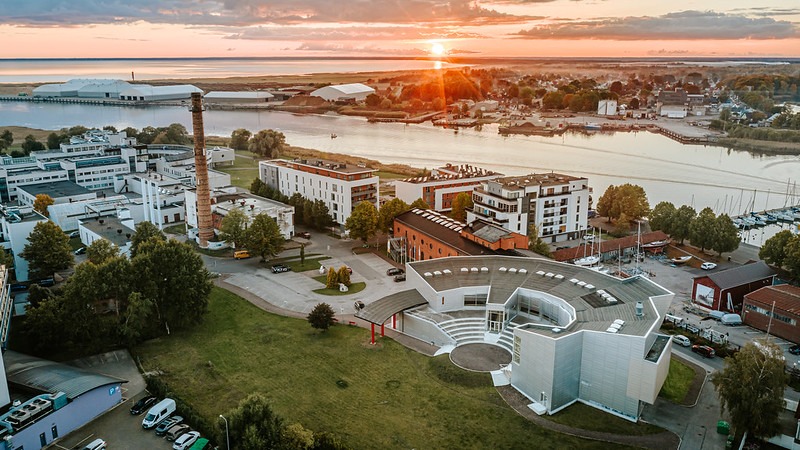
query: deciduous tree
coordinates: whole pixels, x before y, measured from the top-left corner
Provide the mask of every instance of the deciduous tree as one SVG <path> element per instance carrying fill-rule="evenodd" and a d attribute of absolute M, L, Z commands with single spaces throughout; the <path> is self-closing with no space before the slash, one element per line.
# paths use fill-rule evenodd
<path fill-rule="evenodd" d="M 659 203 L 654 207 L 649 216 L 649 222 L 651 230 L 655 231 L 659 230 L 671 235 L 671 226 L 677 212 L 677 210 L 671 202 L 664 201 Z"/>
<path fill-rule="evenodd" d="M 51 221 L 44 221 L 36 224 L 28 237 L 28 241 L 21 255 L 28 262 L 29 272 L 29 279 L 37 279 L 51 277 L 57 271 L 69 268 L 74 262 L 68 236 L 64 234 L 60 227 Z"/>
<path fill-rule="evenodd" d="M 279 253 L 283 245 L 285 240 L 281 233 L 276 221 L 266 213 L 262 213 L 257 215 L 249 226 L 246 235 L 246 247 L 251 251 L 261 256 L 262 261 L 268 257 Z"/>
<path fill-rule="evenodd" d="M 786 259 L 787 244 L 792 240 L 795 235 L 789 230 L 784 230 L 777 233 L 772 237 L 766 240 L 759 251 L 759 258 L 763 259 L 766 263 L 774 266 L 778 268 L 782 268 Z"/>
<path fill-rule="evenodd" d="M 119 256 L 119 248 L 108 240 L 104 239 L 98 239 L 91 243 L 86 249 L 87 259 L 92 263 L 98 265 L 102 264 L 118 256 Z"/>
<path fill-rule="evenodd" d="M 326 303 L 318 303 L 308 315 L 307 319 L 313 328 L 325 331 L 334 324 L 334 312 L 330 305 Z"/>
<path fill-rule="evenodd" d="M 166 240 L 165 234 L 152 223 L 148 221 L 143 221 L 135 225 L 135 231 L 131 238 L 130 255 L 133 259 L 137 254 L 140 245 L 152 239 L 163 241 Z"/>
<path fill-rule="evenodd" d="M 678 208 L 670 225 L 670 234 L 673 239 L 679 240 L 681 246 L 684 242 L 684 240 L 690 237 L 690 228 L 697 214 L 694 208 L 687 205 L 683 205 Z"/>
<path fill-rule="evenodd" d="M 391 232 L 393 227 L 393 222 L 396 217 L 405 212 L 410 210 L 412 208 L 405 202 L 398 198 L 393 198 L 381 206 L 380 211 L 380 220 L 379 229 L 383 231 L 387 231 Z"/>
<path fill-rule="evenodd" d="M 473 205 L 472 197 L 469 193 L 465 192 L 461 192 L 455 196 L 452 202 L 452 208 L 450 216 L 454 219 L 465 223 L 467 215 L 467 211 L 472 209 Z"/>
<path fill-rule="evenodd" d="M 267 399 L 260 394 L 252 394 L 240 403 L 238 407 L 226 415 L 231 448 L 242 450 L 283 449 L 283 420 L 272 411 Z"/>
<path fill-rule="evenodd" d="M 535 224 L 531 223 L 528 229 L 528 238 L 529 242 L 528 249 L 533 252 L 546 257 L 551 257 L 550 247 L 540 238 L 538 228 Z"/>
<path fill-rule="evenodd" d="M 339 281 L 338 276 L 338 272 L 331 266 L 328 270 L 326 278 L 326 288 L 331 289 L 337 288 Z"/>
<path fill-rule="evenodd" d="M 726 358 L 724 368 L 712 375 L 712 382 L 719 395 L 723 412 L 728 411 L 736 436 L 741 437 L 745 431 L 752 436 L 760 438 L 769 438 L 778 433 L 781 426 L 778 417 L 784 406 L 784 391 L 787 381 L 783 358 L 783 351 L 772 342 L 761 340 L 757 345 L 751 342 L 746 344 L 739 352 L 732 357 Z"/>
<path fill-rule="evenodd" d="M 345 285 L 349 287 L 351 285 L 350 276 L 350 269 L 346 266 L 342 266 L 338 269 L 337 274 L 338 282 Z"/>
<path fill-rule="evenodd" d="M 615 210 L 616 206 L 615 196 L 617 188 L 613 185 L 610 185 L 598 200 L 596 207 L 597 214 L 606 217 L 610 223 L 614 217 L 617 217 L 619 211 Z"/>
<path fill-rule="evenodd" d="M 730 252 L 735 250 L 738 248 L 740 241 L 737 228 L 727 214 L 720 214 L 715 220 L 712 242 L 711 249 L 715 251 L 720 255 L 725 252 Z"/>
<path fill-rule="evenodd" d="M 34 201 L 33 205 L 33 209 L 45 217 L 49 217 L 48 207 L 54 204 L 54 199 L 46 194 L 37 194 Z"/>
<path fill-rule="evenodd" d="M 24 153 L 27 155 L 34 151 L 38 151 L 45 150 L 45 145 L 38 141 L 36 139 L 33 135 L 27 135 L 24 140 L 21 146 Z"/>
<path fill-rule="evenodd" d="M 351 238 L 355 239 L 359 239 L 366 243 L 369 239 L 375 235 L 378 227 L 378 211 L 371 202 L 363 201 L 356 206 L 351 214 L 346 221 L 345 226 L 349 233 Z"/>
<path fill-rule="evenodd" d="M 796 280 L 800 279 L 800 235 L 794 235 L 787 243 L 785 247 L 785 252 L 786 256 L 784 265 L 794 279 Z"/>
<path fill-rule="evenodd" d="M 427 202 L 423 199 L 421 198 L 416 199 L 418 200 L 414 200 L 410 206 L 411 209 L 430 209 L 430 207 Z"/>
<path fill-rule="evenodd" d="M 238 150 L 247 150 L 252 133 L 248 129 L 240 128 L 233 131 L 231 135 L 231 139 L 230 144 L 231 148 Z"/>
<path fill-rule="evenodd" d="M 251 152 L 270 158 L 275 158 L 279 156 L 285 145 L 285 137 L 283 133 L 270 129 L 262 130 L 255 134 L 251 139 L 248 147 Z"/>
<path fill-rule="evenodd" d="M 219 230 L 221 239 L 234 246 L 234 248 L 240 248 L 244 246 L 246 241 L 248 218 L 240 209 L 231 209 L 227 215 L 221 221 Z"/>
<path fill-rule="evenodd" d="M 712 247 L 714 240 L 714 231 L 716 222 L 716 218 L 713 211 L 710 207 L 705 207 L 691 223 L 689 229 L 690 235 L 689 237 L 693 246 L 700 247 L 701 251 Z"/>

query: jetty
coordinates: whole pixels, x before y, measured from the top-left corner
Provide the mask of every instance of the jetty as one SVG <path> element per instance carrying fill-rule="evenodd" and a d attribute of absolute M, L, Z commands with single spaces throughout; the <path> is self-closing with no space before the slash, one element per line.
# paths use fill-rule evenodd
<path fill-rule="evenodd" d="M 754 211 L 749 213 L 731 217 L 735 225 L 741 229 L 748 229 L 765 226 L 770 224 L 781 223 L 786 223 L 794 225 L 791 229 L 795 234 L 800 234 L 800 205 L 761 211 L 758 212 Z"/>

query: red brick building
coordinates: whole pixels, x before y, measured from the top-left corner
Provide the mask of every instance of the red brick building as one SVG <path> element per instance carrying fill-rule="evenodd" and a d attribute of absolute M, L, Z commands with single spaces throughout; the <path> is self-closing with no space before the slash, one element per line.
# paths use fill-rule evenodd
<path fill-rule="evenodd" d="M 691 298 L 697 303 L 704 307 L 714 310 L 728 311 L 737 313 L 741 313 L 744 296 L 763 287 L 772 285 L 776 273 L 766 265 L 763 261 L 759 261 L 723 271 L 716 272 L 694 278 Z"/>
<path fill-rule="evenodd" d="M 769 328 L 770 334 L 795 343 L 800 343 L 800 288 L 785 284 L 783 285 L 769 286 L 761 288 L 744 296 L 744 306 L 742 315 L 744 323 L 765 332 Z M 770 316 L 772 320 L 770 325 Z"/>
<path fill-rule="evenodd" d="M 402 214 L 395 218 L 393 226 L 394 239 L 390 243 L 389 251 L 396 261 L 417 261 L 452 256 L 468 256 L 502 254 L 508 254 L 516 248 L 528 248 L 528 237 L 486 222 L 478 221 L 469 226 L 432 210 L 415 209 Z"/>

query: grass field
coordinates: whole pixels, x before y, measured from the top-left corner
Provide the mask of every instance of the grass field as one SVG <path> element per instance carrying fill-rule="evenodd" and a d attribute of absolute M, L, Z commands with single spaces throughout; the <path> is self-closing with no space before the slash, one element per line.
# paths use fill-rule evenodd
<path fill-rule="evenodd" d="M 574 404 L 552 416 L 542 416 L 548 419 L 558 423 L 584 429 L 621 434 L 636 436 L 651 434 L 657 434 L 665 430 L 654 425 L 643 423 L 633 423 L 624 419 L 603 412 L 582 403 L 574 403 Z"/>
<path fill-rule="evenodd" d="M 485 385 L 476 385 L 471 375 L 463 375 L 470 383 L 458 383 L 459 378 L 446 375 L 454 369 L 444 355 L 439 361 L 416 353 L 388 339 L 382 339 L 374 346 L 368 344 L 370 334 L 364 329 L 341 325 L 324 332 L 314 331 L 306 321 L 277 316 L 264 312 L 230 292 L 214 288 L 205 320 L 193 329 L 142 344 L 133 350 L 146 371 L 162 369 L 164 379 L 176 393 L 210 421 L 227 412 L 251 392 L 260 392 L 270 398 L 273 409 L 289 423 L 298 422 L 311 429 L 336 433 L 352 448 L 524 448 L 551 449 L 578 448 L 605 449 L 609 444 L 583 440 L 540 428 L 519 416 L 504 403 L 486 378 Z"/>
<path fill-rule="evenodd" d="M 681 403 L 688 392 L 693 380 L 695 373 L 692 368 L 672 357 L 670 361 L 669 373 L 661 390 L 659 396 L 675 403 Z"/>
<path fill-rule="evenodd" d="M 340 292 L 337 287 L 336 289 L 322 288 L 313 290 L 313 292 L 324 295 L 338 296 L 343 295 L 349 295 L 357 293 L 363 290 L 366 286 L 366 282 L 355 282 L 351 284 L 347 292 Z M 327 275 L 321 275 L 316 277 L 312 278 L 324 285 L 327 283 Z"/>

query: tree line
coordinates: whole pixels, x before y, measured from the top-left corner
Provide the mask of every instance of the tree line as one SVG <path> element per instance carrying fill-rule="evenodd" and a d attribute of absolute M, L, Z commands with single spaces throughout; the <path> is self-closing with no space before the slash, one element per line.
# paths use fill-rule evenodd
<path fill-rule="evenodd" d="M 764 242 L 764 244 L 759 251 L 759 257 L 769 264 L 780 269 L 785 269 L 794 280 L 800 279 L 800 234 L 795 234 L 788 230 L 783 230 Z"/>
<path fill-rule="evenodd" d="M 284 133 L 270 129 L 262 130 L 253 135 L 248 129 L 240 128 L 233 131 L 231 135 L 230 147 L 236 150 L 248 150 L 260 156 L 268 158 L 278 158 L 286 146 L 286 139 Z"/>
<path fill-rule="evenodd" d="M 262 261 L 277 254 L 282 250 L 285 240 L 275 219 L 264 213 L 257 214 L 251 221 L 244 212 L 238 209 L 232 209 L 222 220 L 220 224 L 220 238 L 237 249 L 245 248 L 261 257 Z"/>
<path fill-rule="evenodd" d="M 699 247 L 703 252 L 706 248 L 715 251 L 720 255 L 725 252 L 730 252 L 737 249 L 740 242 L 737 229 L 730 217 L 726 214 L 715 215 L 712 209 L 708 207 L 704 208 L 699 214 L 691 207 L 685 204 L 678 208 L 669 202 L 661 202 L 655 207 L 650 215 L 650 226 L 652 230 L 660 230 L 683 243 L 685 239 L 689 239 L 694 246 Z"/>
<path fill-rule="evenodd" d="M 107 240 L 96 240 L 87 249 L 87 261 L 77 266 L 74 273 L 62 287 L 51 289 L 35 285 L 31 287 L 24 331 L 32 346 L 30 350 L 38 354 L 50 354 L 64 351 L 95 352 L 114 346 L 130 346 L 141 341 L 193 326 L 200 322 L 207 308 L 212 282 L 200 256 L 188 245 L 167 237 L 151 222 L 140 222 L 130 237 L 130 258 L 121 255 L 119 249 Z M 32 275 L 36 277 L 53 276 L 54 272 L 67 269 L 74 264 L 68 236 L 53 222 L 47 221 L 35 225 L 22 255 L 28 262 Z"/>
<path fill-rule="evenodd" d="M 290 197 L 283 194 L 278 190 L 272 188 L 258 178 L 255 178 L 250 186 L 250 192 L 256 195 L 287 204 L 295 208 L 294 219 L 294 223 L 311 227 L 319 230 L 323 230 L 335 223 L 324 201 L 320 200 L 313 201 L 302 196 L 302 194 L 296 193 Z"/>

